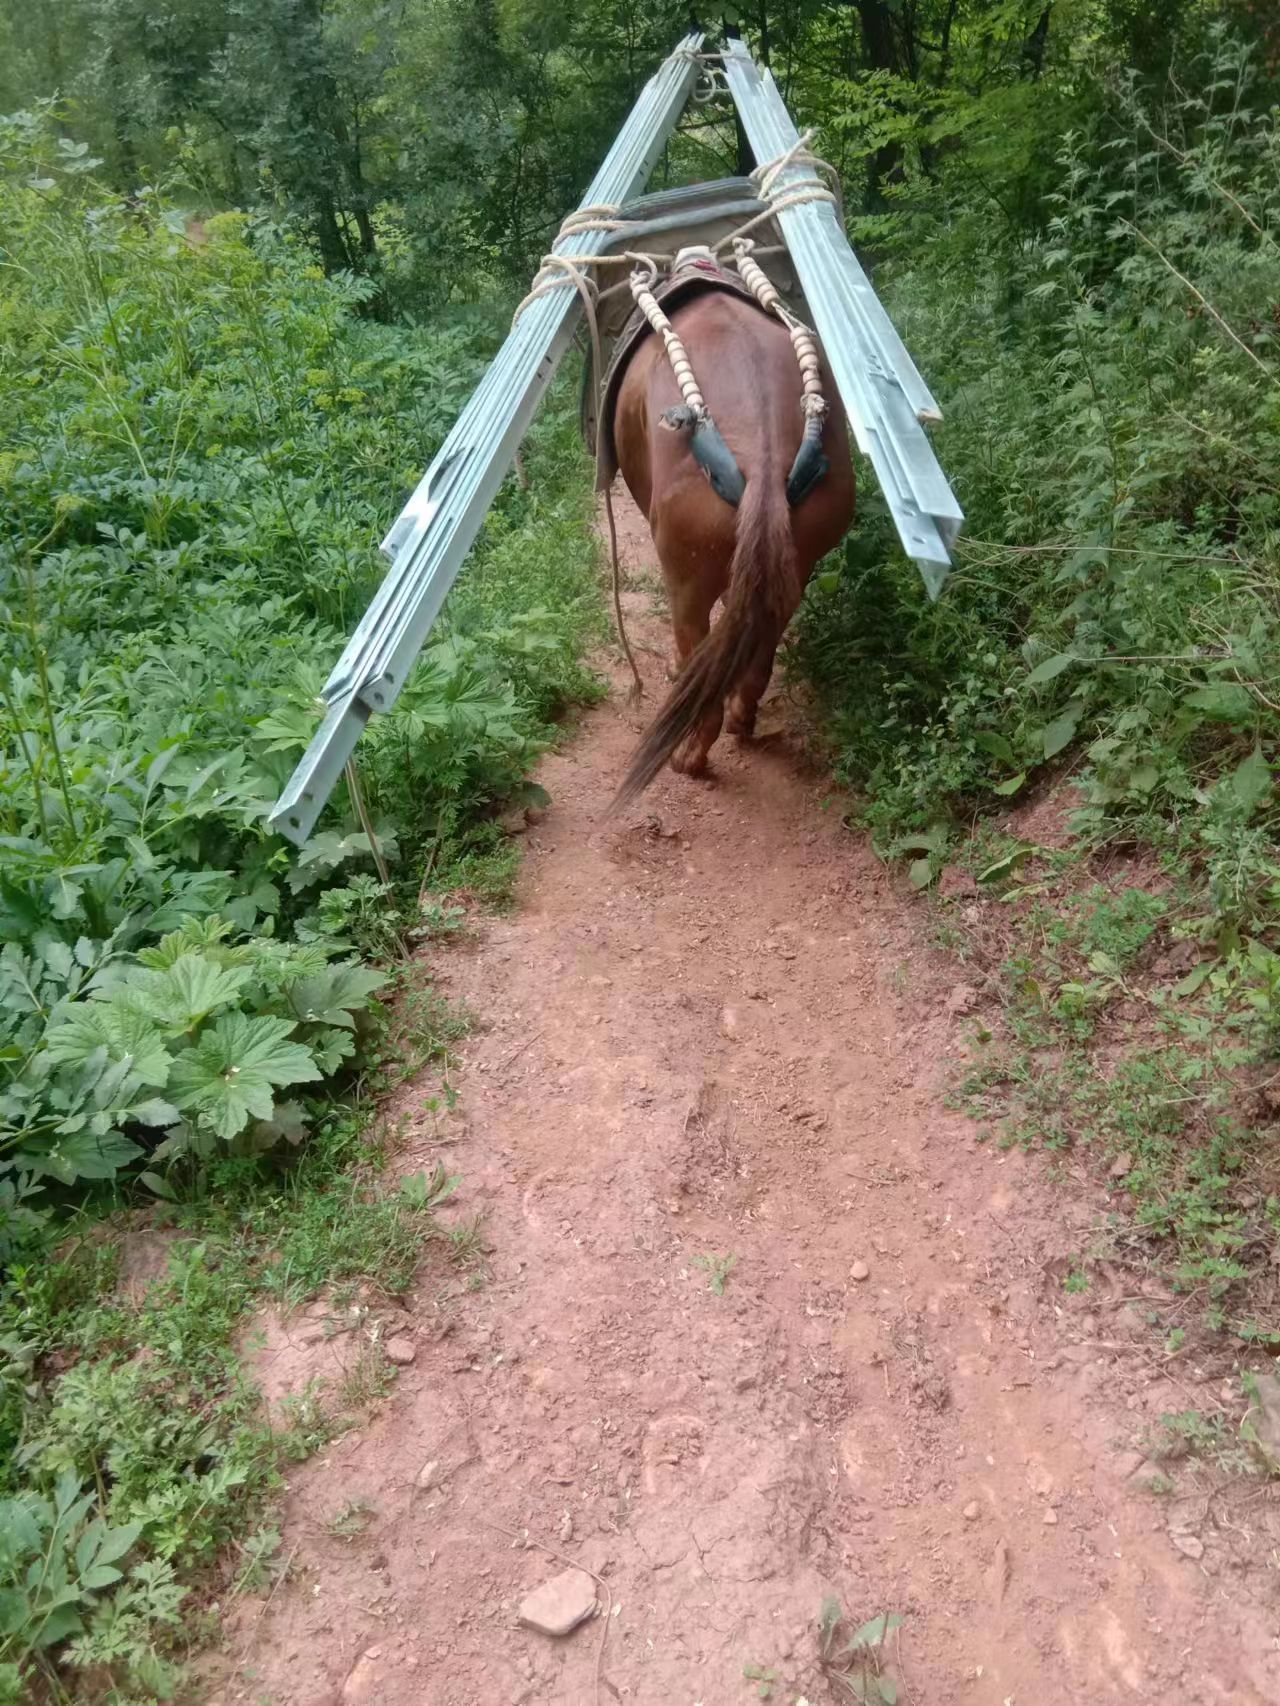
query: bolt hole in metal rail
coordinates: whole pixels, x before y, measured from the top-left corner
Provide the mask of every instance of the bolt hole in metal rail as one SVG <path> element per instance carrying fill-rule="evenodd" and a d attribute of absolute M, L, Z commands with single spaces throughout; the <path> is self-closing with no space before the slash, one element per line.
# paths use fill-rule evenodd
<path fill-rule="evenodd" d="M 371 715 L 393 706 L 577 327 L 582 303 L 567 275 L 530 300 L 383 543 L 389 570 L 322 691 L 327 712 L 269 819 L 273 828 L 300 845 L 309 838 Z M 780 208 L 775 219 L 812 324 L 819 335 L 859 449 L 872 464 L 907 554 L 916 560 L 931 598 L 940 593 L 963 517 L 921 424 L 941 414 L 854 255 L 834 205 L 818 200 Z M 623 207 L 640 193 L 708 66 L 700 33 L 686 36 L 648 81 L 581 203 Z M 770 73 L 758 67 L 743 41 L 730 40 L 717 60 L 757 162 L 777 162 L 801 140 Z M 552 253 L 599 256 L 611 245 L 609 231 L 586 231 L 558 239 Z M 768 194 L 778 200 L 813 168 L 797 162 L 773 174 Z"/>

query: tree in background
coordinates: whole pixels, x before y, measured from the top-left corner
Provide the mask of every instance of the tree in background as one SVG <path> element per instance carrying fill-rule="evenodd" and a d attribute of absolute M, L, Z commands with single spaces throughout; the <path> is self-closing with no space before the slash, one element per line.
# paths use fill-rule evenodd
<path fill-rule="evenodd" d="M 560 218 L 576 201 L 647 74 L 691 22 L 687 0 L 588 0 L 573 9 L 545 0 L 69 0 L 55 8 L 0 0 L 0 107 L 10 110 L 58 93 L 69 132 L 88 141 L 122 189 L 179 171 L 202 209 L 235 206 L 264 210 L 306 232 L 326 270 L 376 274 L 402 309 L 526 279 Z M 1256 38 L 1276 37 L 1276 22 L 1253 0 L 991 0 L 757 0 L 703 20 L 710 29 L 741 28 L 772 67 L 802 122 L 819 125 L 823 145 L 843 171 L 851 212 L 874 218 L 859 234 L 879 248 L 911 217 L 960 205 L 992 224 L 1027 231 L 1043 218 L 1063 131 L 1090 125 L 1103 104 L 1106 70 L 1157 80 L 1223 19 Z M 713 147 L 685 157 L 714 172 L 732 165 L 734 140 L 707 133 Z"/>

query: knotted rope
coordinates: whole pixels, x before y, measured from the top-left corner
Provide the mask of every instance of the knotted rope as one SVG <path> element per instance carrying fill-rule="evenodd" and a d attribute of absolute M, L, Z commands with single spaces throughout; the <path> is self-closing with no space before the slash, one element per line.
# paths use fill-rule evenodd
<path fill-rule="evenodd" d="M 815 334 L 786 307 L 777 289 L 752 256 L 753 243 L 750 238 L 736 237 L 733 245 L 737 270 L 763 309 L 777 316 L 787 328 L 801 373 L 802 385 L 801 408 L 806 420 L 805 438 L 820 439 L 823 423 L 828 411 L 822 388 L 820 355 Z"/>
<path fill-rule="evenodd" d="M 697 422 L 709 419 L 709 412 L 693 371 L 685 346 L 653 294 L 652 286 L 657 276 L 656 268 L 651 265 L 637 267 L 631 276 L 630 284 L 634 300 L 654 331 L 662 338 L 675 377 L 685 403 Z"/>

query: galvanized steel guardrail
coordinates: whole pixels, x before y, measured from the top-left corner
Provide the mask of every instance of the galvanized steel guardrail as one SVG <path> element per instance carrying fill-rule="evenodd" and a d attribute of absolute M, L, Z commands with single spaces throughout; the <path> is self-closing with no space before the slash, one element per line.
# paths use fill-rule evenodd
<path fill-rule="evenodd" d="M 941 419 L 940 411 L 873 290 L 848 241 L 835 208 L 830 203 L 812 202 L 782 209 L 777 219 L 858 445 L 874 467 L 906 553 L 916 560 L 931 597 L 937 597 L 950 566 L 950 551 L 964 517 L 920 422 Z M 757 162 L 763 166 L 782 157 L 801 140 L 769 70 L 761 71 L 742 40 L 729 40 L 723 58 L 726 79 Z M 796 164 L 778 173 L 776 194 L 784 194 L 788 184 L 811 176 L 811 168 Z"/>
<path fill-rule="evenodd" d="M 307 841 L 371 714 L 388 710 L 397 698 L 574 332 L 581 310 L 577 290 L 567 281 L 530 301 L 382 545 L 392 564 L 324 688 L 327 712 L 269 819 L 272 827 L 299 845 Z M 702 68 L 696 57 L 704 37 L 694 32 L 683 39 L 646 85 L 584 198 L 584 205 L 623 204 L 642 189 L 683 111 Z M 609 233 L 588 232 L 556 242 L 558 253 L 594 253 L 604 249 Z"/>

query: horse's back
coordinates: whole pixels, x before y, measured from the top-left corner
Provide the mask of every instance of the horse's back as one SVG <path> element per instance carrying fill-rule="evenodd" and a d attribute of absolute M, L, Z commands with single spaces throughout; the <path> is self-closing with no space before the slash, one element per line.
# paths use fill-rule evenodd
<path fill-rule="evenodd" d="M 789 334 L 781 323 L 727 292 L 707 291 L 676 308 L 670 321 L 684 345 L 707 407 L 745 479 L 759 478 L 782 487 L 799 448 L 804 428 L 801 375 Z M 664 429 L 661 417 L 683 400 L 662 340 L 651 334 L 636 351 L 619 391 L 615 428 L 620 467 L 633 496 L 657 530 L 682 538 L 689 549 L 713 552 L 727 563 L 734 543 L 735 510 L 713 492 L 689 449 L 688 434 Z M 791 515 L 798 552 L 814 560 L 834 547 L 850 525 L 853 513 L 854 480 L 846 427 L 831 377 L 823 364 L 824 393 L 832 403 L 824 435 L 824 448 L 830 464 L 827 475 Z"/>

